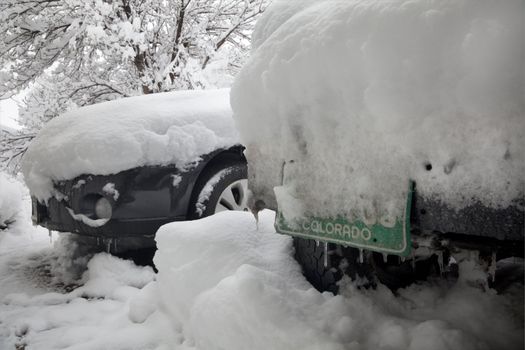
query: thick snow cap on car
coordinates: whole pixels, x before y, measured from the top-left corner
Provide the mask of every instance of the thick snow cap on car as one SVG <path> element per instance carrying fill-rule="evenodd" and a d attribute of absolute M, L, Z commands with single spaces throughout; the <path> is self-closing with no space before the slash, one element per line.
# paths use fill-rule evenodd
<path fill-rule="evenodd" d="M 83 174 L 106 175 L 141 166 L 174 164 L 183 169 L 189 164 L 199 160 L 201 156 L 220 148 L 230 147 L 238 143 L 238 136 L 232 120 L 229 102 L 229 90 L 210 90 L 206 91 L 180 91 L 127 98 L 76 109 L 55 118 L 46 125 L 31 144 L 24 157 L 22 167 L 25 179 L 33 195 L 42 201 L 53 195 L 52 181 L 71 179 Z"/>
<path fill-rule="evenodd" d="M 323 216 L 347 215 L 357 208 L 359 212 L 375 211 L 388 212 L 403 207 L 409 180 L 414 180 L 420 194 L 460 209 L 475 203 L 494 208 L 506 207 L 523 199 L 525 160 L 525 79 L 524 2 L 520 0 L 491 1 L 487 0 L 431 1 L 424 0 L 312 1 L 275 0 L 259 21 L 254 34 L 254 46 L 251 57 L 236 79 L 231 95 L 232 107 L 249 163 L 249 184 L 256 197 L 274 208 L 276 193 L 283 212 L 291 217 L 307 213 Z"/>

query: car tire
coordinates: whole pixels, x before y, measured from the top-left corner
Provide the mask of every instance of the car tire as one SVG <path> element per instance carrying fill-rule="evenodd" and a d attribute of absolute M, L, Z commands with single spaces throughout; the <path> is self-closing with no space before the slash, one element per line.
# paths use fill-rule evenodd
<path fill-rule="evenodd" d="M 414 261 L 412 259 L 401 261 L 395 256 L 388 256 L 386 262 L 380 254 L 374 252 L 370 260 L 375 274 L 378 280 L 389 288 L 394 291 L 398 289 L 407 287 L 416 282 L 425 280 L 431 276 L 438 276 L 441 274 L 437 257 L 435 254 L 427 258 Z"/>
<path fill-rule="evenodd" d="M 328 243 L 327 249 L 325 249 L 325 243 L 319 243 L 313 240 L 297 237 L 293 237 L 293 242 L 295 250 L 295 260 L 301 265 L 305 278 L 318 290 L 322 292 L 327 291 L 337 294 L 338 290 L 337 282 L 342 278 L 343 273 L 339 265 L 341 261 L 336 254 L 329 254 L 334 252 L 334 244 Z M 326 252 L 328 255 L 325 259 Z"/>
<path fill-rule="evenodd" d="M 407 286 L 418 281 L 424 280 L 429 276 L 440 274 L 436 256 L 416 262 L 413 267 L 412 261 L 398 262 L 396 257 L 392 256 L 385 263 L 381 254 L 369 252 L 363 252 L 364 256 L 361 262 L 359 249 L 328 243 L 325 249 L 325 243 L 297 237 L 293 237 L 296 261 L 301 265 L 304 277 L 320 292 L 328 291 L 337 294 L 339 290 L 338 283 L 345 274 L 357 283 L 358 287 L 367 288 L 375 288 L 379 282 L 394 291 Z"/>
<path fill-rule="evenodd" d="M 231 163 L 213 166 L 205 171 L 200 177 L 196 185 L 189 209 L 189 215 L 190 219 L 197 219 L 212 215 L 218 212 L 228 210 L 237 210 L 248 211 L 248 205 L 247 200 L 248 196 L 247 181 L 247 168 L 246 164 L 239 162 Z"/>

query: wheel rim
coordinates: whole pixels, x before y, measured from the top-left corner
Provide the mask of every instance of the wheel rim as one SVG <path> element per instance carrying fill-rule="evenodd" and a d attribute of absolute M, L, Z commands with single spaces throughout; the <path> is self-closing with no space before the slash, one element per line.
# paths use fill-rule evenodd
<path fill-rule="evenodd" d="M 248 210 L 247 201 L 248 194 L 247 183 L 247 179 L 243 179 L 235 181 L 226 187 L 219 197 L 215 209 L 215 213 L 229 210 L 246 211 Z"/>

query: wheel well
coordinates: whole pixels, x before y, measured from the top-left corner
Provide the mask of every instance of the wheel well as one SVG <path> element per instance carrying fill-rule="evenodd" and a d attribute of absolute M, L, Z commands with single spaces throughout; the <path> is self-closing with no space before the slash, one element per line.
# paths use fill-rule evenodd
<path fill-rule="evenodd" d="M 200 171 L 199 177 L 209 169 L 213 168 L 219 164 L 222 164 L 230 162 L 241 162 L 246 163 L 246 159 L 243 153 L 244 147 L 236 146 L 226 150 L 219 151 L 219 153 L 212 155 L 206 164 L 204 168 Z"/>
<path fill-rule="evenodd" d="M 213 169 L 222 165 L 226 163 L 247 163 L 246 159 L 243 153 L 245 147 L 241 146 L 235 146 L 228 149 L 219 151 L 211 155 L 207 160 L 205 165 L 199 173 L 198 177 L 193 186 L 192 191 L 189 202 L 191 203 L 193 198 L 198 195 L 197 191 L 199 191 L 199 182 L 202 181 L 203 176 Z M 189 205 L 188 210 L 187 217 L 189 217 L 191 209 L 192 211 L 191 205 Z"/>

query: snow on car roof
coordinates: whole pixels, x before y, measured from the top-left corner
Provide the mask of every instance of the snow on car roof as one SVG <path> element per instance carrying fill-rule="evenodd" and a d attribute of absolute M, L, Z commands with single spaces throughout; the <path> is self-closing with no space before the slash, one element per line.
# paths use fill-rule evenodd
<path fill-rule="evenodd" d="M 274 187 L 284 203 L 290 202 L 291 217 L 303 212 L 330 216 L 348 214 L 351 210 L 388 212 L 392 208 L 402 208 L 409 180 L 416 180 L 418 192 L 458 208 L 479 202 L 492 207 L 504 207 L 523 196 L 525 164 L 523 153 L 525 133 L 523 2 L 519 0 L 496 2 L 481 0 L 449 1 L 403 0 L 381 1 L 299 1 L 275 0 L 258 22 L 254 34 L 254 48 L 250 59 L 238 75 L 232 89 L 232 106 L 251 171 L 250 187 L 257 197 L 274 207 Z"/>
<path fill-rule="evenodd" d="M 179 91 L 127 98 L 84 107 L 68 112 L 50 121 L 40 132 L 30 145 L 22 161 L 22 169 L 27 183 L 33 195 L 43 201 L 52 195 L 52 181 L 72 179 L 82 174 L 106 175 L 141 166 L 174 164 L 181 169 L 190 163 L 199 160 L 200 156 L 221 148 L 229 147 L 238 143 L 238 136 L 232 119 L 229 103 L 229 90 L 208 90 L 204 91 Z"/>

